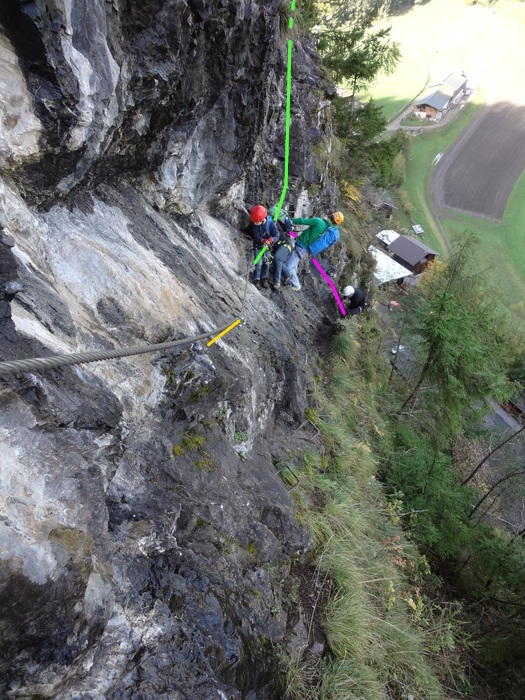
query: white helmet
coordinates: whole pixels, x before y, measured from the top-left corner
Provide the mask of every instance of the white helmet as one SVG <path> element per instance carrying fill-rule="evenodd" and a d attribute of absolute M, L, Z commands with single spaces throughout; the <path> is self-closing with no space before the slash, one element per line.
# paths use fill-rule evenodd
<path fill-rule="evenodd" d="M 353 295 L 355 291 L 354 287 L 349 285 L 344 288 L 342 292 L 342 295 L 346 297 L 347 296 L 351 296 Z"/>

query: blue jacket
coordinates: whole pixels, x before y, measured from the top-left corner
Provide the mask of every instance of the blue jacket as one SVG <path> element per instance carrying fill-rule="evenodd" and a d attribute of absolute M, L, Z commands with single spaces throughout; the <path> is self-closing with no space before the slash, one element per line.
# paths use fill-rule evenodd
<path fill-rule="evenodd" d="M 250 224 L 250 234 L 254 243 L 254 247 L 258 248 L 262 248 L 262 240 L 269 238 L 272 238 L 273 243 L 277 242 L 280 238 L 280 234 L 274 221 L 272 220 L 268 221 L 268 219 L 260 225 Z"/>

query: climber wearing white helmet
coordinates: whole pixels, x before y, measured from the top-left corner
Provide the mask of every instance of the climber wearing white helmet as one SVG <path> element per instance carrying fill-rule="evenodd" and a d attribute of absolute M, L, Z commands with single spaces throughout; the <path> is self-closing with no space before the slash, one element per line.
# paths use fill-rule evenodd
<path fill-rule="evenodd" d="M 365 298 L 363 293 L 358 289 L 348 284 L 342 291 L 343 303 L 345 307 L 351 316 L 359 315 L 365 309 Z"/>

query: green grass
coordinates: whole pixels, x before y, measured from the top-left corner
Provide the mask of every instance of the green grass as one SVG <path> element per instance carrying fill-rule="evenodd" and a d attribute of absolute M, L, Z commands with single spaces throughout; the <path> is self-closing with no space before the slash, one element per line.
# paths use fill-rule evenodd
<path fill-rule="evenodd" d="M 362 99 L 372 98 L 383 107 L 383 114 L 389 120 L 403 110 L 405 106 L 414 100 L 424 88 L 428 80 L 428 70 L 418 51 L 409 44 L 402 47 L 402 56 L 394 74 L 390 75 L 382 75 L 371 85 Z"/>
<path fill-rule="evenodd" d="M 433 123 L 429 121 L 420 119 L 416 115 L 411 115 L 408 117 L 403 118 L 401 122 L 401 126 L 406 126 L 420 128 L 430 127 Z"/>
<path fill-rule="evenodd" d="M 525 249 L 523 243 L 523 223 L 525 219 L 525 171 L 518 180 L 509 201 L 501 224 L 450 211 L 440 222 L 450 238 L 467 230 L 475 230 L 479 234 L 480 240 L 478 255 L 482 269 L 487 269 L 487 277 L 497 288 L 501 297 L 510 308 L 518 315 L 521 320 L 525 321 Z"/>
<path fill-rule="evenodd" d="M 376 462 L 372 452 L 373 444 L 384 432 L 383 420 L 375 407 L 371 384 L 362 378 L 372 374 L 383 378 L 388 372 L 388 365 L 373 333 L 368 334 L 364 324 L 342 324 L 343 331 L 334 337 L 332 374 L 328 396 L 317 392 L 324 418 L 315 420 L 320 429 L 328 461 L 312 451 L 304 455 L 299 484 L 294 491 L 301 522 L 312 530 L 314 536 L 317 571 L 321 581 L 328 577 L 331 582 L 331 599 L 325 611 L 325 630 L 332 656 L 319 678 L 309 685 L 307 676 L 312 670 L 294 663 L 289 666 L 287 697 L 299 700 L 346 700 L 361 698 L 382 700 L 386 697 L 405 697 L 408 692 L 420 699 L 437 700 L 445 696 L 429 657 L 434 656 L 440 665 L 440 655 L 429 650 L 432 643 L 437 648 L 437 632 L 431 624 L 421 626 L 403 594 L 411 588 L 404 569 L 414 569 L 417 552 L 405 539 L 389 507 L 381 486 L 375 478 Z M 324 495 L 322 508 L 312 506 L 309 495 L 321 491 Z"/>

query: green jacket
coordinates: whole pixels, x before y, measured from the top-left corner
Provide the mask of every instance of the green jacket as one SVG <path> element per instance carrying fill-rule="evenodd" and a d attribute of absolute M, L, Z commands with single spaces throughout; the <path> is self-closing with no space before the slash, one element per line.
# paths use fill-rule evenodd
<path fill-rule="evenodd" d="M 327 228 L 334 225 L 330 221 L 316 217 L 312 218 L 293 218 L 291 223 L 296 224 L 309 226 L 295 239 L 300 242 L 303 247 L 307 248 L 325 232 Z"/>

